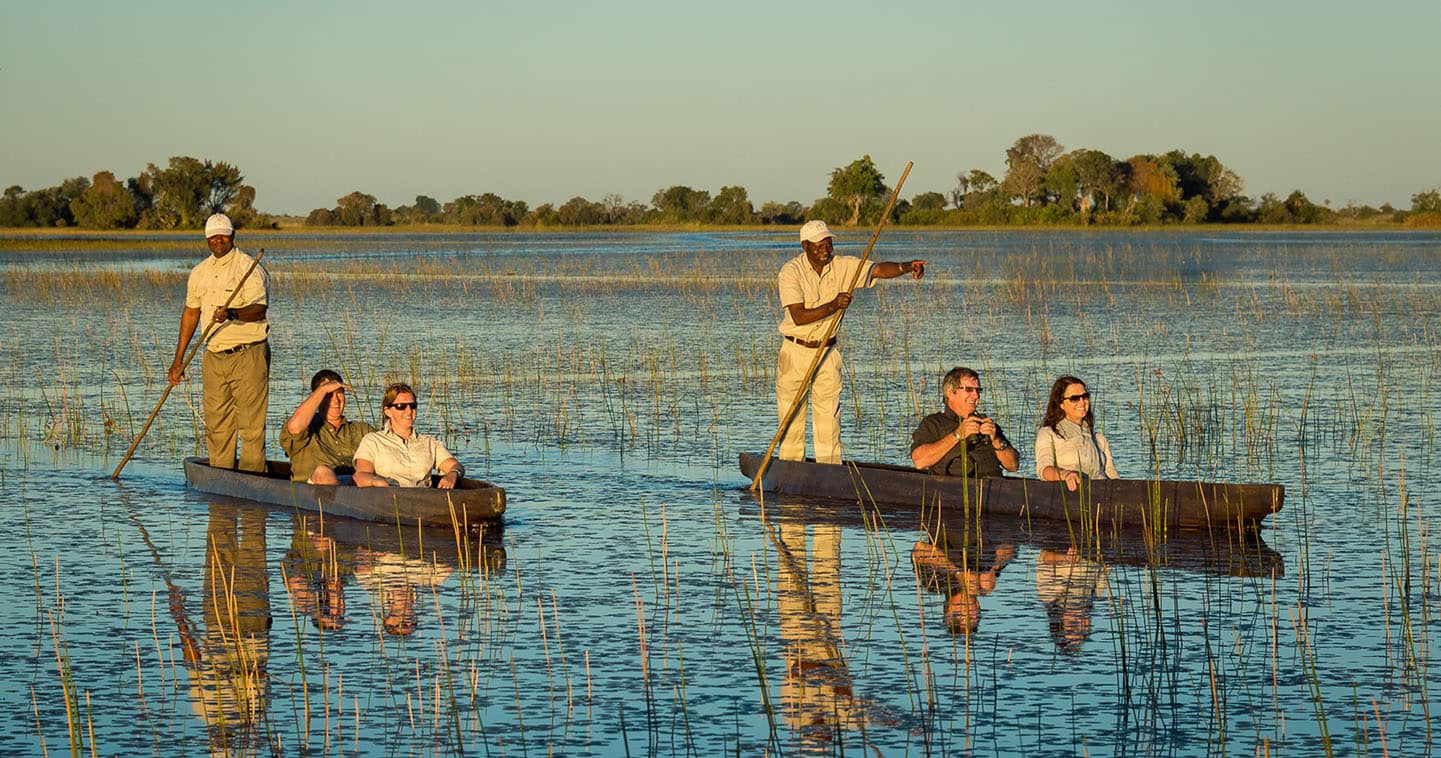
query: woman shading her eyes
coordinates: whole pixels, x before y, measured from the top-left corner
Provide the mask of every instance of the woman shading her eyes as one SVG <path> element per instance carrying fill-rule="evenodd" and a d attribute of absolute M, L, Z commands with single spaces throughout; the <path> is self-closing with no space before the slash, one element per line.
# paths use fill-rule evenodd
<path fill-rule="evenodd" d="M 1035 442 L 1037 478 L 1047 481 L 1062 481 L 1071 492 L 1077 489 L 1081 475 L 1093 478 L 1119 479 L 1106 437 L 1094 431 L 1094 418 L 1090 394 L 1085 383 L 1076 377 L 1067 375 L 1058 378 L 1051 389 L 1046 410 Z"/>

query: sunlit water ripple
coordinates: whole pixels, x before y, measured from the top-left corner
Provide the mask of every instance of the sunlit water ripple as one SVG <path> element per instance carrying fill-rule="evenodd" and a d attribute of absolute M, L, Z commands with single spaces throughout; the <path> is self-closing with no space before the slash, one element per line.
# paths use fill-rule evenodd
<path fill-rule="evenodd" d="M 414 381 L 422 399 L 421 427 L 444 435 L 472 473 L 505 486 L 511 502 L 503 530 L 459 553 L 452 535 L 334 522 L 321 529 L 290 514 L 187 491 L 178 458 L 197 453 L 198 380 L 180 385 L 118 483 L 107 478 L 161 392 L 188 268 L 205 250 L 157 247 L 2 254 L 8 316 L 0 341 L 9 393 L 0 400 L 0 477 L 10 494 L 11 534 L 0 571 L 13 622 L 0 631 L 4 755 L 67 751 L 104 754 L 442 754 L 809 753 L 1033 755 L 1324 754 L 1430 755 L 1441 581 L 1437 560 L 1436 382 L 1441 362 L 1441 236 L 1434 233 L 932 233 L 888 229 L 874 253 L 881 260 L 929 259 L 927 280 L 885 282 L 859 296 L 844 325 L 843 444 L 854 459 L 904 462 L 916 419 L 936 408 L 939 375 L 956 363 L 982 369 L 986 409 L 1005 426 L 1030 472 L 1034 429 L 1052 377 L 1070 371 L 1087 379 L 1123 474 L 1281 483 L 1287 504 L 1256 536 L 1203 546 L 1181 534 L 1167 566 L 1119 556 L 1059 564 L 1078 600 L 1053 601 L 1060 542 L 995 523 L 969 555 L 990 571 L 974 635 L 951 635 L 942 620 L 947 598 L 911 568 L 920 516 L 897 508 L 882 525 L 863 523 L 857 504 L 753 499 L 735 467 L 738 452 L 764 450 L 775 430 L 776 268 L 797 251 L 789 233 L 291 235 L 240 241 L 266 250 L 273 281 L 271 441 L 316 368 L 337 366 L 356 387 L 355 414 L 373 421 L 380 390 L 391 379 Z M 413 635 L 381 632 L 398 565 L 415 597 Z M 337 572 L 343 608 L 306 592 Z M 314 551 L 329 538 L 336 547 L 332 575 Z M 843 238 L 842 252 L 860 254 L 865 234 Z"/>

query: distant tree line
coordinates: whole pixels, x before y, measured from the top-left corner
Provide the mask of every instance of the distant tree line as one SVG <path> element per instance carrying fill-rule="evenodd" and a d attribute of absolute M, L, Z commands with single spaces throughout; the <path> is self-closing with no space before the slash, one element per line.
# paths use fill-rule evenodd
<path fill-rule="evenodd" d="M 53 187 L 26 192 L 21 186 L 9 186 L 0 199 L 0 227 L 78 227 L 90 229 L 151 229 L 156 230 L 200 228 L 212 212 L 227 212 L 239 227 L 272 224 L 274 219 L 254 210 L 255 188 L 245 184 L 240 170 L 231 164 L 181 156 L 172 158 L 164 169 L 152 163 L 139 176 L 120 182 L 111 171 L 100 171 L 91 178 L 75 177 Z"/>
<path fill-rule="evenodd" d="M 1208 223 L 1309 224 L 1367 221 L 1441 227 L 1441 187 L 1413 194 L 1410 212 L 1390 207 L 1316 205 L 1298 189 L 1283 199 L 1269 192 L 1256 199 L 1243 194 L 1243 180 L 1216 157 L 1176 150 L 1160 155 L 1140 154 L 1121 160 L 1095 149 L 1066 150 L 1051 135 L 1035 134 L 1022 137 L 1006 150 L 1006 172 L 999 179 L 980 169 L 962 170 L 949 193 L 925 192 L 897 203 L 890 220 L 903 225 L 1136 225 Z M 506 227 L 609 226 L 653 224 L 793 225 L 817 218 L 838 226 L 876 223 L 892 191 L 868 154 L 832 171 L 824 195 L 807 206 L 797 201 L 765 202 L 757 209 L 743 186 L 723 186 L 716 194 L 678 184 L 657 191 L 646 205 L 610 193 L 597 202 L 576 196 L 557 206 L 549 202 L 535 207 L 491 193 L 465 195 L 444 203 L 422 194 L 412 204 L 391 208 L 359 190 L 337 199 L 335 207 L 313 209 L 304 220 L 310 226 L 372 227 L 427 224 Z M 181 156 L 172 158 L 164 169 L 151 164 L 138 176 L 121 182 L 109 171 L 67 180 L 55 187 L 27 192 L 17 185 L 7 189 L 0 201 L 0 227 L 77 227 L 95 229 L 197 229 L 211 212 L 227 212 L 239 227 L 275 225 L 277 218 L 254 210 L 255 192 L 235 165 Z"/>
<path fill-rule="evenodd" d="M 1214 156 L 1175 150 L 1162 154 L 1137 154 L 1121 161 L 1099 150 L 1084 148 L 1068 151 L 1050 135 L 1034 134 L 1019 138 L 1006 152 L 1006 173 L 999 180 L 982 170 L 961 171 L 956 186 L 946 198 L 934 192 L 915 197 L 897 219 L 902 223 L 929 224 L 1090 224 L 1123 225 L 1185 223 L 1237 223 L 1306 224 L 1369 220 L 1405 221 L 1410 214 L 1385 204 L 1378 208 L 1350 205 L 1337 209 L 1314 203 L 1298 189 L 1283 199 L 1269 192 L 1256 199 L 1243 194 L 1243 180 Z M 1424 213 L 1435 191 L 1414 195 L 1412 214 Z"/>

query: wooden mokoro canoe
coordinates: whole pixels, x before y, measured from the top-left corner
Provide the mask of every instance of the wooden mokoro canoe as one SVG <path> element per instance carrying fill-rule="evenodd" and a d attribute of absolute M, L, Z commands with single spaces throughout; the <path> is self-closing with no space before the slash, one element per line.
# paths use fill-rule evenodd
<path fill-rule="evenodd" d="M 964 514 L 1001 514 L 1087 524 L 1092 528 L 1165 530 L 1171 528 L 1219 529 L 1251 527 L 1283 506 L 1284 487 L 1274 484 L 1230 484 L 1193 481 L 1144 480 L 1085 480 L 1075 493 L 1067 490 L 1062 483 L 1019 478 L 966 479 L 933 475 L 904 466 L 852 462 L 824 464 L 775 459 L 766 470 L 762 488 L 765 492 L 888 504 L 933 507 Z M 752 480 L 763 459 L 759 454 L 741 453 L 741 472 Z"/>
<path fill-rule="evenodd" d="M 357 519 L 402 525 L 452 528 L 455 523 L 467 528 L 492 522 L 502 516 L 506 508 L 505 490 L 488 482 L 463 478 L 455 489 L 378 487 L 360 488 L 349 485 L 327 486 L 291 482 L 289 462 L 269 461 L 266 475 L 212 468 L 204 458 L 191 457 L 184 460 L 187 485 L 196 491 Z"/>

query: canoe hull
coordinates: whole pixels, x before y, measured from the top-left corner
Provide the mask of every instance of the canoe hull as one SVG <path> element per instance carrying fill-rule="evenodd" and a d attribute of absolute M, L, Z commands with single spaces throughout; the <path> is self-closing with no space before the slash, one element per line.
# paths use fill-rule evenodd
<path fill-rule="evenodd" d="M 966 479 L 933 475 L 907 467 L 865 463 L 824 464 L 774 459 L 766 470 L 763 486 L 765 492 L 857 501 L 940 508 L 945 511 L 979 515 L 996 514 L 1055 520 L 1115 529 L 1230 529 L 1250 527 L 1283 506 L 1284 487 L 1272 484 L 1222 484 L 1191 481 L 1142 480 L 1087 480 L 1077 492 L 1070 492 L 1060 483 L 1020 478 Z M 741 472 L 752 480 L 764 457 L 744 452 L 740 457 Z"/>
<path fill-rule="evenodd" d="M 189 488 L 205 493 L 245 499 L 268 504 L 370 521 L 450 528 L 457 525 L 467 528 L 493 522 L 505 513 L 506 498 L 504 489 L 484 481 L 464 479 L 453 489 L 335 486 L 314 485 L 290 481 L 288 462 L 269 461 L 266 475 L 212 468 L 205 459 L 191 457 L 183 462 Z"/>

